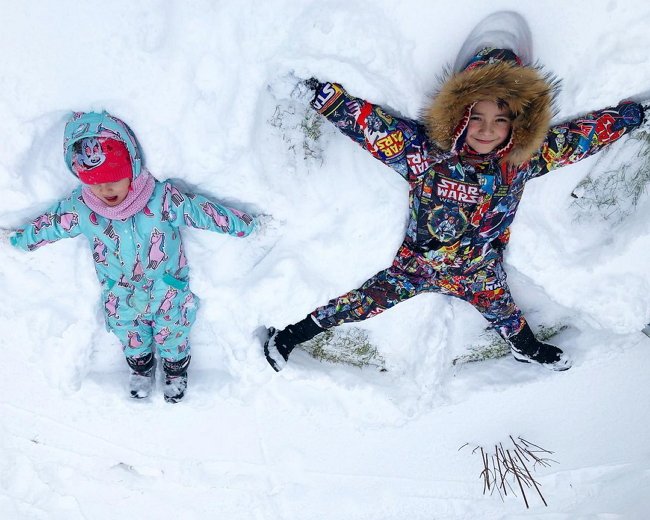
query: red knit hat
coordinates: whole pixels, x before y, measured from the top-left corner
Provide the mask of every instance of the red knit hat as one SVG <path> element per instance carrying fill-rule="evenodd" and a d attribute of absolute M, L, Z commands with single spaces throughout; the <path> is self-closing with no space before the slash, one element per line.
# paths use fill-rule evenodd
<path fill-rule="evenodd" d="M 80 150 L 75 153 L 73 160 L 73 169 L 83 184 L 99 184 L 115 182 L 132 177 L 132 167 L 130 155 L 125 144 L 120 140 L 104 137 L 91 137 L 80 140 Z"/>

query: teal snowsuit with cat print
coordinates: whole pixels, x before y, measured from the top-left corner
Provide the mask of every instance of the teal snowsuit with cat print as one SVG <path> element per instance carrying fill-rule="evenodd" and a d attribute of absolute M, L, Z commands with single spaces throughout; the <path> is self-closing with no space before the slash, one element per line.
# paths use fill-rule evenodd
<path fill-rule="evenodd" d="M 108 328 L 120 338 L 126 357 L 139 357 L 151 351 L 154 344 L 158 349 L 161 357 L 175 362 L 189 354 L 188 332 L 194 320 L 200 299 L 189 290 L 189 269 L 184 251 L 179 228 L 183 225 L 242 237 L 249 235 L 254 228 L 254 221 L 249 215 L 221 205 L 202 196 L 182 193 L 170 182 L 156 182 L 154 191 L 145 209 L 125 220 L 108 219 L 92 211 L 81 199 L 81 187 L 74 190 L 70 196 L 51 207 L 27 226 L 19 230 L 11 239 L 14 246 L 27 250 L 32 250 L 61 239 L 84 235 L 89 240 L 96 272 L 102 288 L 103 309 Z"/>
<path fill-rule="evenodd" d="M 82 185 L 75 189 L 70 196 L 54 205 L 10 238 L 13 246 L 26 250 L 32 250 L 61 239 L 84 235 L 90 243 L 96 273 L 102 288 L 102 305 L 108 329 L 118 335 L 127 358 L 137 358 L 152 352 L 155 346 L 163 360 L 177 361 L 190 355 L 188 337 L 200 300 L 189 289 L 189 269 L 181 240 L 180 227 L 187 226 L 242 237 L 249 235 L 255 227 L 255 220 L 246 213 L 219 204 L 203 196 L 183 193 L 171 183 L 156 181 L 153 192 L 144 208 L 130 217 L 122 220 L 103 217 L 86 205 L 82 197 Z M 140 173 L 138 144 L 126 126 L 123 132 L 119 120 L 103 113 L 97 127 L 112 126 L 111 131 L 128 145 L 132 156 L 134 178 Z M 75 114 L 72 120 L 77 128 L 84 124 L 84 114 Z M 66 152 L 74 141 L 66 128 Z M 97 114 L 87 114 L 89 119 Z"/>

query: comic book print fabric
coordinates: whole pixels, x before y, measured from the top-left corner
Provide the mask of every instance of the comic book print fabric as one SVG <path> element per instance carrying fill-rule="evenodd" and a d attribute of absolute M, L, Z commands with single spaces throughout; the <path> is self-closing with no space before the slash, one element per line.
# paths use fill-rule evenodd
<path fill-rule="evenodd" d="M 500 257 L 509 237 L 509 229 L 522 196 L 525 182 L 560 167 L 574 163 L 599 151 L 641 124 L 644 113 L 639 104 L 630 102 L 595 112 L 551 128 L 541 149 L 530 161 L 519 167 L 512 167 L 495 155 L 466 157 L 461 154 L 440 149 L 428 139 L 424 126 L 415 121 L 393 116 L 378 106 L 351 96 L 338 84 L 324 83 L 316 95 L 311 105 L 335 125 L 339 130 L 397 172 L 410 183 L 410 213 L 405 239 L 396 259 L 405 270 L 416 256 L 427 263 L 431 272 L 440 270 L 469 274 Z"/>
<path fill-rule="evenodd" d="M 323 328 L 329 328 L 345 323 L 365 320 L 386 310 L 401 302 L 422 293 L 431 292 L 444 294 L 460 298 L 472 304 L 503 337 L 507 338 L 519 332 L 524 323 L 522 313 L 515 303 L 506 282 L 506 274 L 500 262 L 493 262 L 469 276 L 450 274 L 438 271 L 429 276 L 424 272 L 408 273 L 394 265 L 370 278 L 359 288 L 333 299 L 325 305 L 314 310 L 312 314 Z"/>

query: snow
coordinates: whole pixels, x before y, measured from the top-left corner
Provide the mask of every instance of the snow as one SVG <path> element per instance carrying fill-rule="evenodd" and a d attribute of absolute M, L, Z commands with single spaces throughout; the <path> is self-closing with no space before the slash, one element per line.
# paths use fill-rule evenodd
<path fill-rule="evenodd" d="M 298 351 L 282 373 L 275 374 L 264 360 L 255 330 L 262 325 L 285 326 L 388 266 L 404 232 L 407 187 L 400 177 L 323 123 L 315 157 L 304 158 L 300 121 L 309 113 L 306 98 L 293 92 L 297 76 L 340 81 L 352 93 L 416 118 L 443 67 L 451 63 L 472 26 L 494 9 L 514 9 L 529 21 L 536 58 L 563 79 L 558 121 L 650 90 L 650 5 L 638 2 L 571 2 L 558 5 L 526 0 L 485 2 L 292 0 L 223 2 L 163 0 L 97 2 L 4 3 L 0 41 L 4 63 L 0 83 L 0 228 L 15 228 L 73 190 L 75 179 L 66 171 L 61 152 L 64 121 L 69 110 L 107 110 L 130 123 L 144 148 L 147 167 L 156 175 L 257 214 L 274 215 L 265 232 L 243 240 L 192 230 L 184 232 L 194 290 L 203 300 L 193 335 L 193 356 L 187 398 L 177 406 L 163 402 L 160 384 L 149 401 L 135 402 L 127 397 L 128 371 L 116 339 L 104 330 L 98 303 L 99 290 L 85 239 L 62 241 L 28 254 L 0 244 L 1 345 L 4 367 L 0 405 L 0 517 L 8 519 L 115 519 L 175 517 L 186 519 L 516 519 L 644 519 L 650 509 L 649 400 L 650 340 L 639 332 L 650 318 L 648 196 L 624 220 L 614 223 L 596 217 L 576 221 L 570 192 L 599 163 L 596 157 L 529 183 L 520 207 L 506 261 L 512 291 L 533 325 L 570 324 L 554 340 L 574 356 L 574 368 L 562 374 L 520 364 L 509 358 L 455 366 L 450 362 L 475 342 L 486 323 L 467 303 L 424 294 L 362 324 L 386 361 L 388 372 L 321 363 Z M 489 447 L 518 434 L 554 452 L 555 465 L 536 471 L 548 508 L 529 491 L 530 511 L 518 497 L 483 496 L 480 458 L 462 445 Z"/>

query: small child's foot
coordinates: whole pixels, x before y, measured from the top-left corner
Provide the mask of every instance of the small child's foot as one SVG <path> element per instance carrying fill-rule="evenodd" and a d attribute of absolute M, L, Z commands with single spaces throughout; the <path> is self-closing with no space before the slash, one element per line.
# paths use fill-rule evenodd
<path fill-rule="evenodd" d="M 551 370 L 558 371 L 568 370 L 572 366 L 572 362 L 569 356 L 556 346 L 540 342 L 535 337 L 527 323 L 526 323 L 520 332 L 508 339 L 513 356 L 517 361 L 529 363 L 536 363 Z"/>
<path fill-rule="evenodd" d="M 129 379 L 130 398 L 141 399 L 147 398 L 150 394 L 155 380 L 155 360 L 152 353 L 148 353 L 143 356 L 137 357 L 127 357 L 126 360 L 132 370 Z"/>
<path fill-rule="evenodd" d="M 286 366 L 291 350 L 277 343 L 278 331 L 273 327 L 269 327 L 267 330 L 268 336 L 264 346 L 264 352 L 266 359 L 273 369 L 278 372 Z"/>
<path fill-rule="evenodd" d="M 187 373 L 175 376 L 166 375 L 164 389 L 164 398 L 166 402 L 177 403 L 183 399 L 187 386 Z"/>
<path fill-rule="evenodd" d="M 572 367 L 572 362 L 568 355 L 559 348 L 551 345 L 540 342 L 537 350 L 532 353 L 525 353 L 518 350 L 514 347 L 510 347 L 514 358 L 518 361 L 529 363 L 536 363 L 555 371 L 562 371 L 567 370 Z"/>
<path fill-rule="evenodd" d="M 309 340 L 324 331 L 324 330 L 311 315 L 307 315 L 306 318 L 279 331 L 272 327 L 267 328 L 268 337 L 264 345 L 264 353 L 268 362 L 277 373 L 286 366 L 290 354 L 297 345 Z"/>
<path fill-rule="evenodd" d="M 182 400 L 185 394 L 188 379 L 187 370 L 191 357 L 187 357 L 177 361 L 163 359 L 163 369 L 165 373 L 164 392 L 164 398 L 166 402 L 176 403 Z"/>
<path fill-rule="evenodd" d="M 132 371 L 129 379 L 130 397 L 136 399 L 146 399 L 150 394 L 153 386 L 154 378 L 154 371 L 152 367 L 148 372 L 142 373 Z"/>

